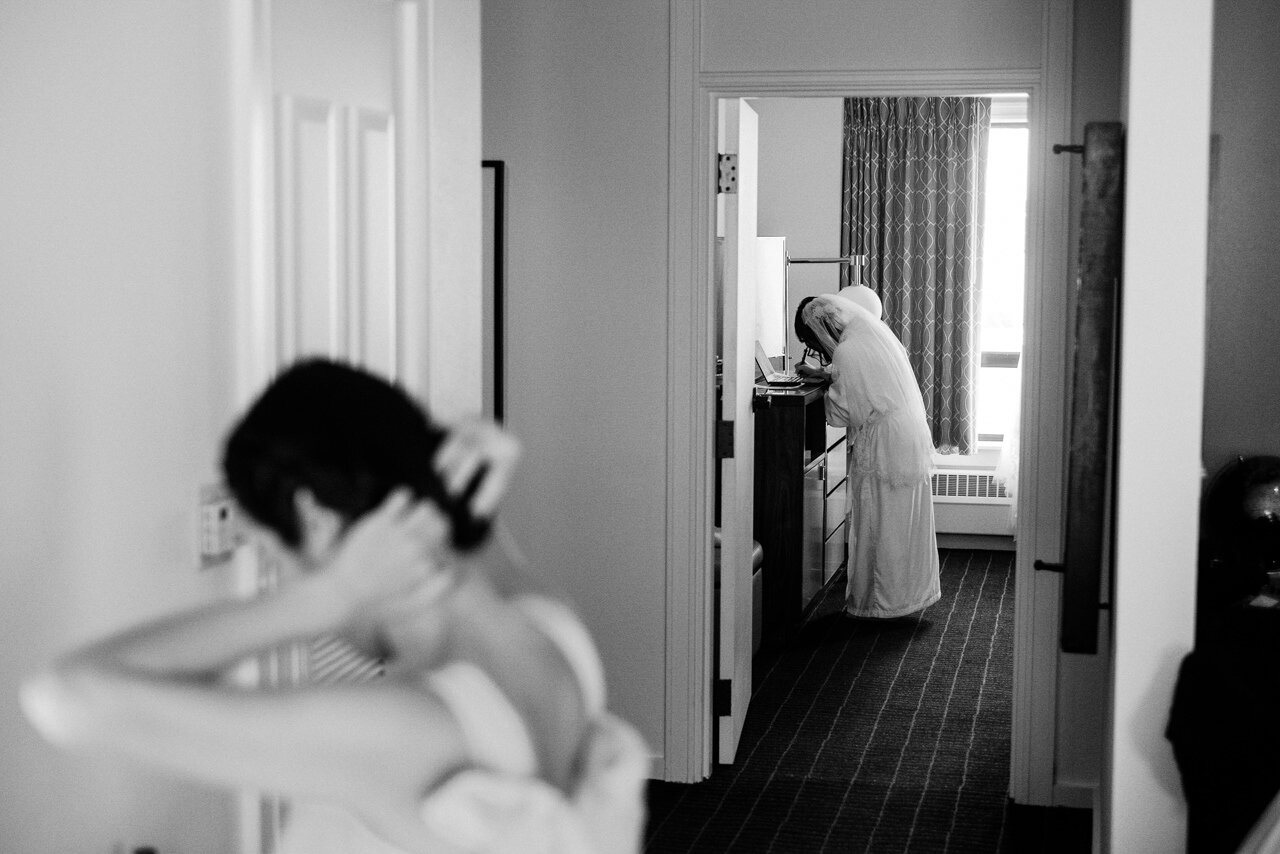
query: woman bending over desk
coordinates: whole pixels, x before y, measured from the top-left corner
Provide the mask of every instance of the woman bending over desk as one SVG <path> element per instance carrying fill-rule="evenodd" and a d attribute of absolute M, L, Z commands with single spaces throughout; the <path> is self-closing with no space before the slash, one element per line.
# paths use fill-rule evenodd
<path fill-rule="evenodd" d="M 847 613 L 857 617 L 893 618 L 919 611 L 940 599 L 939 565 L 930 482 L 932 440 L 920 391 L 904 347 L 886 324 L 862 307 L 836 294 L 802 299 L 794 319 L 797 338 L 823 361 L 824 367 L 797 366 L 801 372 L 829 380 L 825 411 L 828 424 L 848 429 L 848 490 L 846 504 L 848 547 Z"/>

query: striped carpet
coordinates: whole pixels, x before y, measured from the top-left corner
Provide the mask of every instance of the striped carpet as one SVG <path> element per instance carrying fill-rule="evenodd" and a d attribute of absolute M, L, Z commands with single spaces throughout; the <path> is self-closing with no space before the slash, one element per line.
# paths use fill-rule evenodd
<path fill-rule="evenodd" d="M 1004 841 L 1008 778 L 1012 662 L 1013 554 L 1009 552 L 942 550 L 942 600 L 915 616 L 886 621 L 857 620 L 844 616 L 841 584 L 828 591 L 791 646 L 777 654 L 756 657 L 753 696 L 735 764 L 717 767 L 710 780 L 690 785 L 651 782 L 645 852 L 999 852 Z"/>

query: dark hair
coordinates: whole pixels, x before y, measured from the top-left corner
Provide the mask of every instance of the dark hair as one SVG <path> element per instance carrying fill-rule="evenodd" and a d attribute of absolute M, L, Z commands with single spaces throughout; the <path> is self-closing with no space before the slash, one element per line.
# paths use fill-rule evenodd
<path fill-rule="evenodd" d="M 819 352 L 823 352 L 816 335 L 813 331 L 802 319 L 803 309 L 815 298 L 811 296 L 806 296 L 798 303 L 794 318 L 794 329 L 798 340 L 806 347 Z M 823 354 L 829 357 L 831 354 Z"/>
<path fill-rule="evenodd" d="M 222 466 L 230 490 L 248 515 L 277 534 L 287 546 L 298 548 L 302 540 L 294 499 L 297 489 L 308 488 L 319 503 L 339 513 L 346 527 L 380 504 L 393 489 L 407 486 L 416 496 L 433 501 L 451 521 L 453 546 L 466 550 L 479 544 L 488 533 L 489 521 L 472 517 L 467 505 L 480 475 L 458 496 L 450 496 L 433 465 L 433 457 L 446 434 L 401 388 L 359 368 L 325 359 L 306 359 L 291 366 L 273 380 L 233 428 L 225 442 Z"/>

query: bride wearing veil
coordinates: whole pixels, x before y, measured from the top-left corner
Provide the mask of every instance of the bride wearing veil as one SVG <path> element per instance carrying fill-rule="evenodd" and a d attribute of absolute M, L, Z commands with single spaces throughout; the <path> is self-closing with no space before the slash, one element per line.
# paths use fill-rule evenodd
<path fill-rule="evenodd" d="M 917 612 L 940 598 L 939 565 L 930 482 L 932 441 L 920 390 L 904 347 L 885 323 L 852 300 L 833 294 L 802 299 L 794 319 L 797 336 L 826 366 L 818 370 L 801 364 L 798 370 L 829 379 L 825 414 L 830 425 L 848 428 L 848 488 L 846 506 L 848 541 L 848 578 L 845 612 L 857 617 L 893 618 Z"/>

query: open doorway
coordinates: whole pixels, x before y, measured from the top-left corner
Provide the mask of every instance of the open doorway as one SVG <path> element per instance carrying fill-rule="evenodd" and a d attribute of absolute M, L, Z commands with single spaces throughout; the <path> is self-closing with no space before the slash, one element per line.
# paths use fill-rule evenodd
<path fill-rule="evenodd" d="M 669 185 L 671 189 L 669 275 L 670 364 L 669 417 L 668 521 L 672 524 L 668 553 L 666 682 L 668 695 L 662 777 L 667 782 L 696 782 L 709 776 L 713 767 L 711 712 L 713 701 L 712 633 L 714 560 L 712 535 L 715 416 L 713 259 L 715 250 L 716 114 L 719 99 L 786 96 L 810 98 L 905 94 L 968 95 L 997 92 L 1027 93 L 1029 132 L 1025 338 L 1030 343 L 1022 358 L 1023 408 L 1020 434 L 1037 440 L 1034 456 L 1022 442 L 1018 488 L 1012 746 L 1009 795 L 1018 803 L 1049 806 L 1090 804 L 1097 777 L 1096 750 L 1090 758 L 1076 748 L 1075 729 L 1062 724 L 1091 692 L 1081 693 L 1058 648 L 1060 578 L 1036 570 L 1035 562 L 1059 560 L 1061 548 L 1063 422 L 1070 260 L 1068 240 L 1070 162 L 1050 153 L 1050 144 L 1070 138 L 1067 51 L 1046 55 L 1044 67 L 977 71 L 809 71 L 784 73 L 755 68 L 754 59 L 743 59 L 750 71 L 719 75 L 700 72 L 698 31 L 690 17 L 673 18 L 681 51 L 673 54 Z M 1054 5 L 1054 14 L 1042 19 L 1050 45 L 1069 29 L 1069 6 Z"/>
<path fill-rule="evenodd" d="M 937 787 L 943 775 L 933 776 L 942 742 L 953 737 L 942 725 L 932 735 L 923 725 L 929 717 L 945 724 L 957 697 L 968 689 L 957 680 L 967 666 L 979 680 L 978 690 L 996 679 L 991 667 L 1004 667 L 1003 745 L 995 746 L 975 710 L 967 746 L 982 745 L 984 761 L 1003 755 L 1003 769 L 993 800 L 1001 811 L 1009 785 L 1015 523 L 1012 496 L 1019 442 L 1024 301 L 1028 263 L 1027 194 L 1029 158 L 1028 94 L 1023 92 L 990 97 L 993 104 L 979 227 L 986 251 L 976 259 L 973 348 L 975 415 L 974 444 L 961 452 L 936 455 L 934 483 L 941 546 L 948 552 L 943 573 L 954 575 L 954 590 L 930 619 L 936 634 L 932 657 L 919 644 L 925 635 L 897 625 L 850 665 L 864 669 L 878 657 L 893 663 L 887 675 L 894 684 L 916 694 L 915 712 L 904 721 L 904 736 L 890 747 L 875 742 L 889 727 L 884 710 L 904 702 L 905 693 L 885 693 L 881 707 L 865 717 L 870 727 L 855 758 L 859 768 L 882 750 L 892 778 L 881 805 L 890 803 L 892 786 L 917 770 Z M 775 97 L 746 99 L 759 114 L 758 236 L 786 239 L 785 255 L 793 259 L 847 259 L 849 244 L 841 245 L 843 97 Z M 842 264 L 786 265 L 779 317 L 760 317 L 760 327 L 782 327 L 783 351 L 766 355 L 782 359 L 782 368 L 795 363 L 804 351 L 789 330 L 791 314 L 804 296 L 840 290 Z M 808 709 L 788 709 L 786 704 L 771 706 L 772 719 L 762 736 L 781 727 L 791 750 L 821 704 L 815 700 Z M 810 620 L 823 618 L 824 603 L 843 579 L 834 575 L 812 590 L 805 609 Z M 823 666 L 835 668 L 850 649 L 851 638 L 827 626 L 813 631 L 837 638 L 842 647 Z M 814 776 L 819 752 L 832 742 L 834 727 L 820 738 L 805 775 Z M 884 833 L 895 811 L 879 812 L 870 821 L 872 833 Z M 769 692 L 768 674 L 756 674 L 756 691 Z M 914 803 L 913 820 L 930 809 L 922 798 Z M 883 283 L 871 274 L 866 283 L 879 292 Z M 970 769 L 967 755 L 958 769 L 964 779 Z M 804 641 L 820 657 L 811 632 Z M 856 678 L 848 683 L 848 692 L 861 691 Z M 1012 465 L 1013 471 L 997 475 L 1000 464 Z M 953 646 L 960 651 L 955 657 L 940 654 Z M 965 658 L 971 646 L 985 655 Z M 900 676 L 920 676 L 910 687 Z M 978 614 L 982 602 L 997 609 Z M 775 301 L 762 299 L 758 304 L 762 311 Z M 744 743 L 748 763 L 754 744 Z M 836 703 L 836 719 L 845 707 Z"/>
<path fill-rule="evenodd" d="M 979 186 L 970 206 L 974 246 L 963 286 L 969 289 L 967 309 L 945 308 L 956 316 L 941 323 L 972 326 L 963 336 L 965 376 L 970 434 L 965 447 L 956 447 L 952 437 L 935 433 L 934 506 L 941 546 L 1014 550 L 1022 404 L 1028 252 L 1029 97 L 1025 91 L 982 95 L 990 105 L 983 152 L 973 183 Z M 910 350 L 942 345 L 911 338 L 920 334 L 894 312 L 893 301 L 933 299 L 924 290 L 930 284 L 901 280 L 924 277 L 918 270 L 903 269 L 904 243 L 931 239 L 894 236 L 899 245 L 886 250 L 874 233 L 877 228 L 924 229 L 919 223 L 881 222 L 853 235 L 848 206 L 861 204 L 842 176 L 850 156 L 845 150 L 844 97 L 775 96 L 745 99 L 759 116 L 757 231 L 762 253 L 756 278 L 756 334 L 765 353 L 785 370 L 804 356 L 792 326 L 792 313 L 804 297 L 833 292 L 862 279 L 885 300 L 884 317 Z M 936 399 L 949 395 L 952 378 L 937 374 L 925 396 Z M 717 283 L 723 278 L 723 245 L 716 244 Z M 878 260 L 867 251 L 896 256 Z"/>

